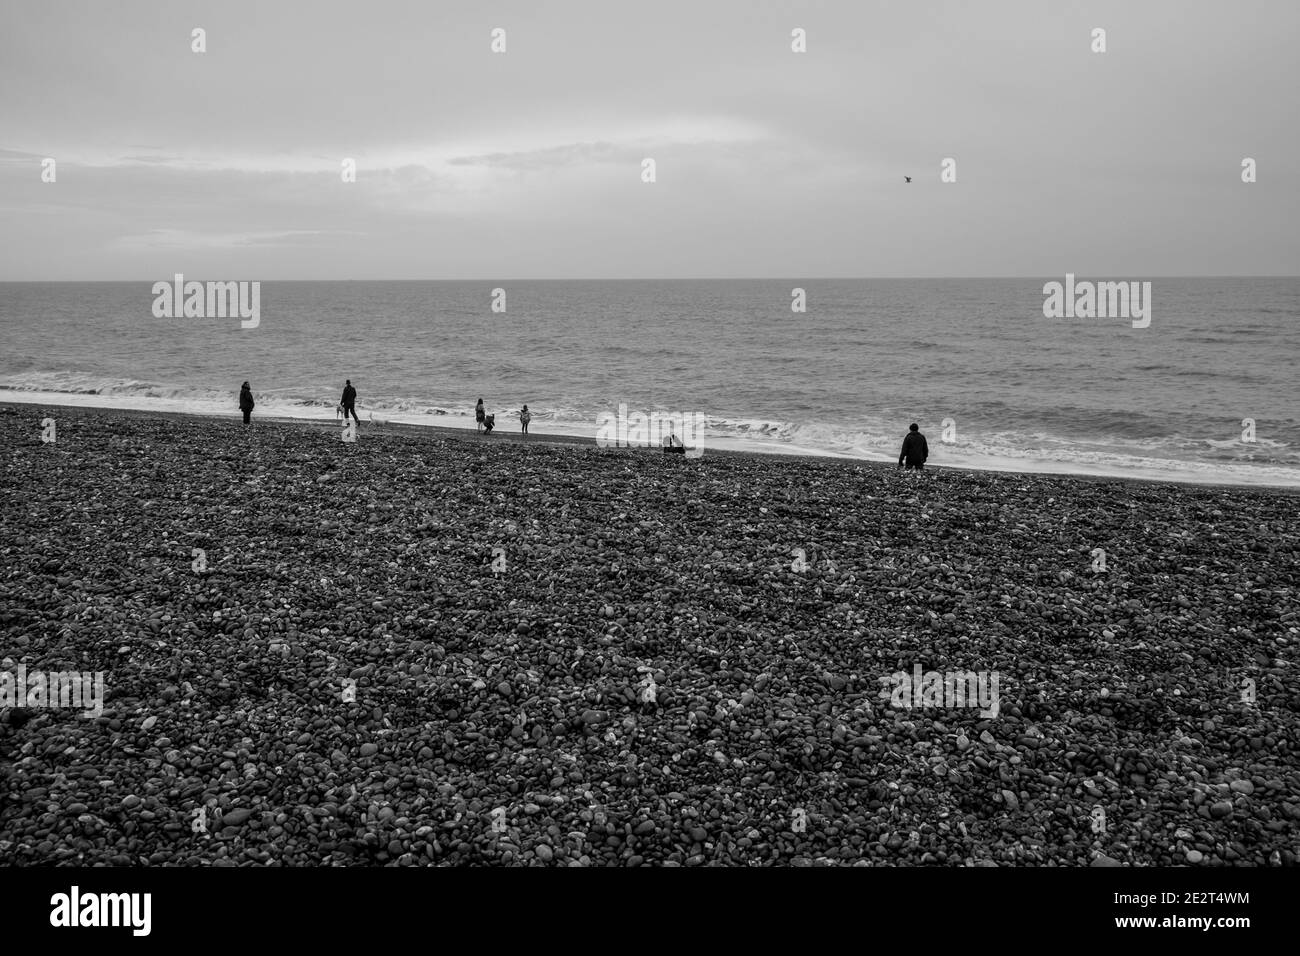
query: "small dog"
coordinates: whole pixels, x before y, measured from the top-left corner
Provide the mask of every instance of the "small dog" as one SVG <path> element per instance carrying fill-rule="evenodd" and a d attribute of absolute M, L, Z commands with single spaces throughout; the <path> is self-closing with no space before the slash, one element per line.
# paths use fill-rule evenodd
<path fill-rule="evenodd" d="M 493 430 L 495 423 L 495 414 L 485 415 L 484 422 L 484 432 L 489 434 Z"/>

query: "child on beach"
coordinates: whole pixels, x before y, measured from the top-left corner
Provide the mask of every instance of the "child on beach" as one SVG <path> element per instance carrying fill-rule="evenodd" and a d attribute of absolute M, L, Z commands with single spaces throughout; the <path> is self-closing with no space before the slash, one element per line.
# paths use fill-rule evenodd
<path fill-rule="evenodd" d="M 522 432 L 525 437 L 528 435 L 528 428 L 531 417 L 527 404 L 525 404 L 518 414 L 521 422 Z"/>
<path fill-rule="evenodd" d="M 903 442 L 899 457 L 898 466 L 902 469 L 906 461 L 906 469 L 923 470 L 924 464 L 928 457 L 928 446 L 924 435 L 919 432 L 919 427 L 916 423 L 912 423 L 909 428 L 909 432 Z"/>
<path fill-rule="evenodd" d="M 251 419 L 251 412 L 255 406 L 249 382 L 245 381 L 241 388 L 239 399 L 239 406 L 243 414 L 243 418 L 244 424 L 249 424 Z"/>
<path fill-rule="evenodd" d="M 475 417 L 477 430 L 481 431 L 485 422 L 485 410 L 483 400 L 484 399 L 480 398 L 475 409 Z"/>

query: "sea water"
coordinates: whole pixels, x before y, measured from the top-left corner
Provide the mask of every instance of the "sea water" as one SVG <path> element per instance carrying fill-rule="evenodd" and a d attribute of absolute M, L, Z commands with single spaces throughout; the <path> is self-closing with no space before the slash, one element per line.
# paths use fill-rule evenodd
<path fill-rule="evenodd" d="M 359 411 L 395 422 L 473 427 L 473 407 L 480 396 L 502 432 L 518 431 L 517 409 L 529 404 L 533 432 L 596 436 L 599 420 L 623 404 L 648 414 L 668 410 L 704 415 L 707 447 L 894 460 L 910 423 L 917 422 L 929 440 L 931 466 L 1102 474 L 1247 484 L 1300 485 L 1300 278 L 1151 278 L 1150 324 L 1140 329 L 1122 318 L 1045 318 L 1043 286 L 1060 276 L 1015 279 L 547 281 L 279 281 L 262 279 L 259 326 L 243 329 L 238 318 L 156 317 L 152 281 L 97 283 L 0 283 L 0 399 L 238 415 L 239 386 L 249 379 L 258 404 L 254 415 L 333 419 L 345 378 L 357 386 Z M 801 288 L 806 312 L 791 310 Z"/>

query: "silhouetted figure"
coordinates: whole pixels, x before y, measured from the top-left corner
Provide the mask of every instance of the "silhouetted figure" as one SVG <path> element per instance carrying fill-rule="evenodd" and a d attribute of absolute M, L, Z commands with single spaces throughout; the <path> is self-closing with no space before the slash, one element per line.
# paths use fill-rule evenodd
<path fill-rule="evenodd" d="M 663 440 L 662 445 L 664 454 L 685 454 L 685 446 L 681 439 L 676 436 L 674 428 L 670 425 L 669 433 Z"/>
<path fill-rule="evenodd" d="M 485 410 L 483 400 L 481 397 L 477 403 L 475 410 L 476 428 L 481 431 L 485 423 Z"/>
<path fill-rule="evenodd" d="M 484 434 L 490 434 L 494 428 L 495 424 L 495 414 L 484 416 L 483 423 Z"/>
<path fill-rule="evenodd" d="M 912 181 L 912 177 L 908 176 L 904 176 L 906 184 L 907 183 L 911 183 Z"/>
<path fill-rule="evenodd" d="M 525 438 L 528 433 L 528 429 L 531 416 L 527 405 L 525 404 L 518 414 L 521 422 L 522 433 Z"/>
<path fill-rule="evenodd" d="M 343 412 L 343 419 L 345 423 L 349 413 L 355 421 L 359 426 L 360 422 L 355 410 L 355 404 L 357 393 L 350 380 L 346 380 L 340 404 Z"/>
<path fill-rule="evenodd" d="M 908 469 L 922 469 L 928 456 L 928 446 L 924 435 L 919 432 L 919 428 L 916 423 L 912 423 L 909 428 L 909 432 L 903 442 L 899 458 L 899 467 L 904 467 L 904 463 Z"/>
<path fill-rule="evenodd" d="M 255 406 L 249 382 L 245 381 L 241 388 L 239 399 L 239 406 L 243 414 L 243 420 L 245 424 L 249 424 L 251 420 L 251 413 Z"/>

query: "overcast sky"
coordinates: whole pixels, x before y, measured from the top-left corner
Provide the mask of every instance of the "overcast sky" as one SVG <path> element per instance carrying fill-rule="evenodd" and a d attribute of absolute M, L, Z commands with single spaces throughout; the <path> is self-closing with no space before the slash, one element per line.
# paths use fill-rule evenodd
<path fill-rule="evenodd" d="M 765 2 L 761 0 L 444 2 L 3 0 L 0 4 L 0 279 L 157 279 L 175 274 L 221 279 L 947 276 L 1088 276 L 1099 277 L 1300 273 L 1300 4 L 1290 0 L 1066 2 L 1062 0 Z M 1241 183 L 1242 158 L 1258 160 L 1258 183 Z M 1107 53 L 1090 52 L 1092 28 L 1107 29 Z M 791 29 L 807 30 L 807 53 L 791 53 Z M 957 183 L 939 182 L 943 158 L 956 159 Z M 506 29 L 507 53 L 490 52 L 492 28 Z M 207 53 L 191 53 L 192 28 L 206 29 Z M 41 182 L 42 158 L 57 160 L 57 183 Z M 657 183 L 641 182 L 642 158 L 656 159 Z M 357 160 L 357 183 L 340 181 L 344 157 Z"/>

